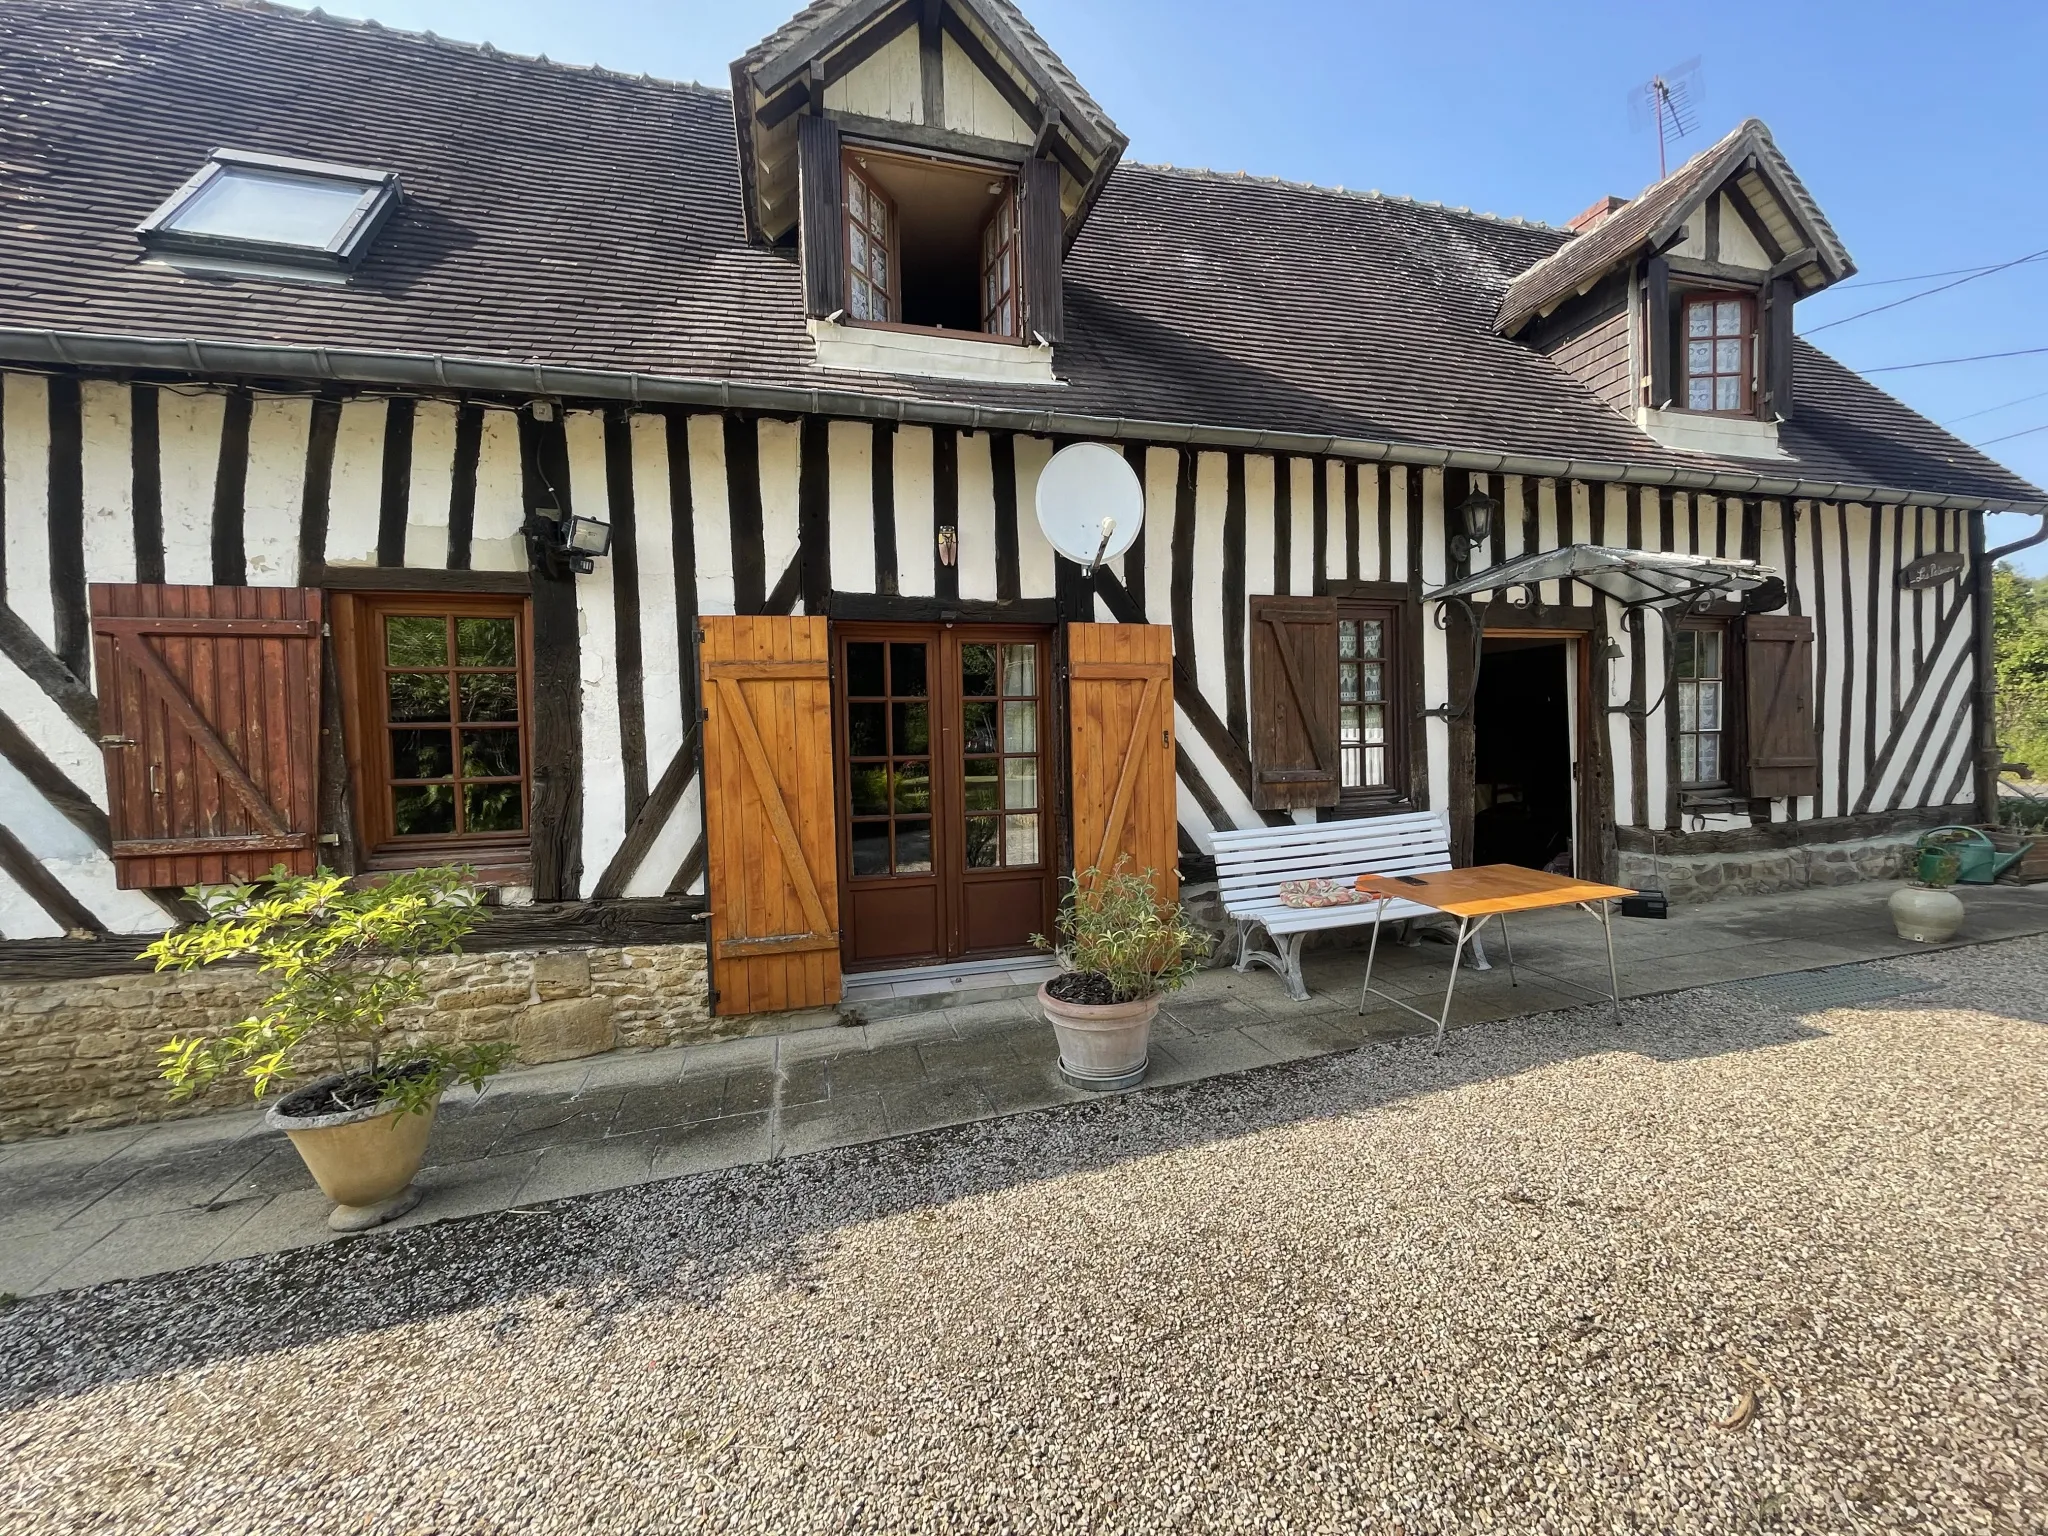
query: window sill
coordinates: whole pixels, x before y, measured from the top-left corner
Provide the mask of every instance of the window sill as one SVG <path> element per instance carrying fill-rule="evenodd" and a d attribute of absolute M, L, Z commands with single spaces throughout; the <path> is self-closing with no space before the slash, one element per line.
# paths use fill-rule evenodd
<path fill-rule="evenodd" d="M 1779 424 L 1733 415 L 1640 407 L 1637 412 L 1637 424 L 1644 433 L 1664 446 L 1712 456 L 1748 459 L 1789 459 L 1779 444 Z"/>
<path fill-rule="evenodd" d="M 1053 350 L 1050 346 L 1024 345 L 1011 338 L 974 336 L 917 329 L 845 324 L 813 318 L 807 323 L 816 347 L 818 366 L 830 370 L 945 378 L 1045 386 L 1059 384 L 1052 367 Z"/>

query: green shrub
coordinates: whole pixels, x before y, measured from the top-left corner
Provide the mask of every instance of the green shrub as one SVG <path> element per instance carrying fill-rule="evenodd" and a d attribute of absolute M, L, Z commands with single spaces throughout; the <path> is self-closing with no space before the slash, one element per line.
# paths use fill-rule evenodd
<path fill-rule="evenodd" d="M 1064 889 L 1056 924 L 1057 942 L 1035 933 L 1031 943 L 1054 954 L 1070 970 L 1102 976 L 1119 1002 L 1137 1001 L 1180 989 L 1196 972 L 1212 947 L 1209 937 L 1190 926 L 1179 904 L 1162 904 L 1157 897 L 1155 872 L 1129 872 L 1121 859 L 1110 874 L 1094 867 L 1062 880 Z"/>
<path fill-rule="evenodd" d="M 178 1036 L 161 1048 L 164 1075 L 174 1098 L 189 1097 L 236 1068 L 261 1099 L 272 1086 L 339 1065 L 360 1074 L 367 1102 L 386 1102 L 407 1113 L 428 1109 L 452 1081 L 478 1085 L 507 1061 L 511 1047 L 496 1043 L 449 1047 L 409 1043 L 392 1050 L 390 1014 L 424 994 L 418 958 L 454 951 L 481 919 L 482 893 L 465 867 L 396 872 L 378 884 L 358 887 L 324 868 L 309 876 L 293 875 L 280 866 L 263 883 L 189 889 L 207 919 L 161 937 L 142 953 L 161 971 L 185 972 L 228 961 L 251 960 L 278 985 L 256 1013 L 216 1035 Z"/>

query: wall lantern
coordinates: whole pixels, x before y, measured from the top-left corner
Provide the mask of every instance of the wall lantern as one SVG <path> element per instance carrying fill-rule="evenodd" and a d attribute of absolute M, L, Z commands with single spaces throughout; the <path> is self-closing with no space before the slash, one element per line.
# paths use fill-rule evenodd
<path fill-rule="evenodd" d="M 1487 544 L 1490 539 L 1495 515 L 1501 504 L 1489 495 L 1475 490 L 1468 495 L 1454 511 L 1459 531 L 1452 536 L 1451 545 L 1454 556 L 1461 563 L 1469 563 L 1473 551 Z"/>
<path fill-rule="evenodd" d="M 529 543 L 536 547 L 536 554 L 550 566 L 584 574 L 594 571 L 594 560 L 610 554 L 612 526 L 603 520 L 575 515 L 564 516 L 558 507 L 538 504 L 529 523 Z"/>

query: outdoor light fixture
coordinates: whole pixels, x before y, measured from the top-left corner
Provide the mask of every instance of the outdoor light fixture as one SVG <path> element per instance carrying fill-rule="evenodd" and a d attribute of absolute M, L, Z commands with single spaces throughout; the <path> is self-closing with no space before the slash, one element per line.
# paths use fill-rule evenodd
<path fill-rule="evenodd" d="M 1452 536 L 1451 545 L 1454 556 L 1460 563 L 1468 563 L 1474 550 L 1483 546 L 1490 540 L 1494 517 L 1500 506 L 1498 501 L 1482 492 L 1474 490 L 1454 509 L 1460 530 Z"/>
<path fill-rule="evenodd" d="M 544 504 L 534 506 L 526 531 L 537 562 L 557 572 L 564 568 L 577 574 L 587 574 L 594 570 L 594 560 L 609 555 L 612 536 L 611 525 L 603 520 L 575 515 L 566 515 L 556 506 Z"/>

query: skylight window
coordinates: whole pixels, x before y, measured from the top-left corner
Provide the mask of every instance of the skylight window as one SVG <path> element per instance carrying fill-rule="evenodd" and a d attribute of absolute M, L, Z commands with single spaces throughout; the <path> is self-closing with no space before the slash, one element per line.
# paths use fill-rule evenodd
<path fill-rule="evenodd" d="M 331 163 L 216 149 L 204 167 L 136 228 L 144 244 L 175 259 L 193 258 L 240 267 L 278 265 L 345 273 L 355 267 L 398 198 L 398 179 L 394 173 Z"/>

